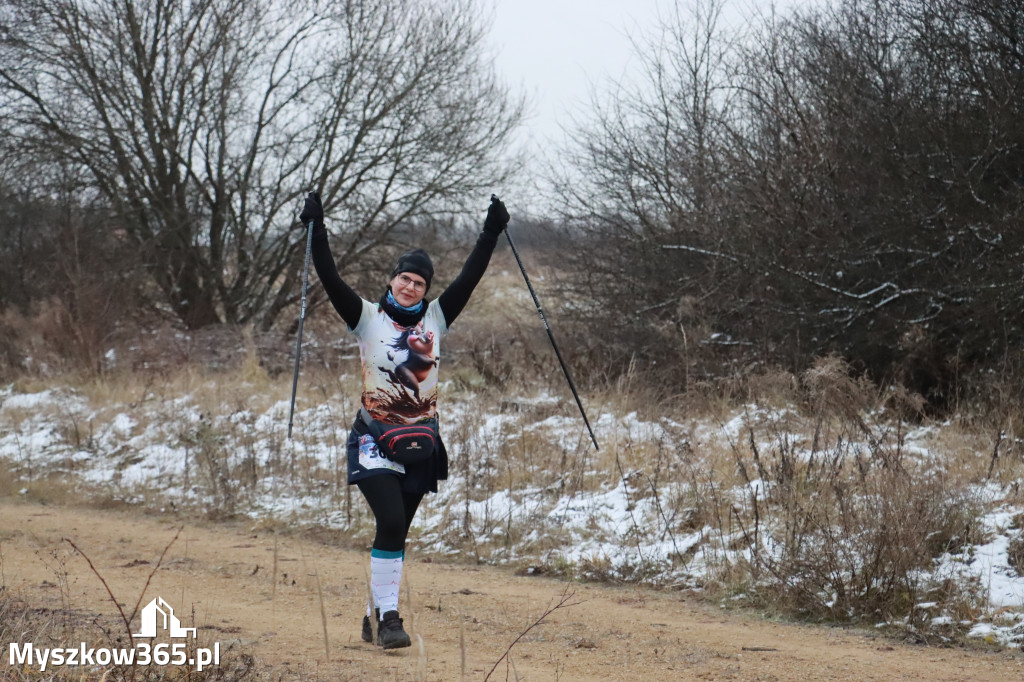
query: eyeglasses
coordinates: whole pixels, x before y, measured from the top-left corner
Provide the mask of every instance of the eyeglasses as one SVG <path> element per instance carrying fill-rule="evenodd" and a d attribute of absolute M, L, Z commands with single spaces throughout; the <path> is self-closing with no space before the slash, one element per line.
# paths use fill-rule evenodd
<path fill-rule="evenodd" d="M 403 273 L 398 276 L 399 284 L 404 287 L 410 287 L 419 292 L 426 290 L 426 282 L 414 280 Z"/>

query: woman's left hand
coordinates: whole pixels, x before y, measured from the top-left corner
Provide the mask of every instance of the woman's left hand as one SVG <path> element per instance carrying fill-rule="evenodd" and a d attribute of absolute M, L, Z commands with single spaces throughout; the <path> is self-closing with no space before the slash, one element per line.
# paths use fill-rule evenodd
<path fill-rule="evenodd" d="M 314 227 L 318 230 L 323 229 L 324 225 L 324 217 L 321 199 L 319 193 L 315 191 L 310 191 L 305 200 L 303 209 L 299 217 L 304 226 L 309 224 L 310 220 L 314 222 Z"/>

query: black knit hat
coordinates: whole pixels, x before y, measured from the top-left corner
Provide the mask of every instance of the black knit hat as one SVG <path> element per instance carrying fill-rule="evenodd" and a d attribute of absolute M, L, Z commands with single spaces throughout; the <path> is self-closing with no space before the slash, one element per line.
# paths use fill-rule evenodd
<path fill-rule="evenodd" d="M 427 252 L 422 249 L 414 249 L 401 255 L 395 268 L 392 274 L 392 279 L 399 274 L 405 272 L 416 274 L 424 278 L 426 285 L 426 289 L 429 290 L 434 271 L 432 262 Z"/>

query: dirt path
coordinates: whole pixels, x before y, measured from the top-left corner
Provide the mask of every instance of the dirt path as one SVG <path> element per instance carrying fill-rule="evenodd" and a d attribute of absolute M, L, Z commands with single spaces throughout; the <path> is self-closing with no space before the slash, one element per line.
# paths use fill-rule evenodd
<path fill-rule="evenodd" d="M 186 525 L 145 592 L 143 604 L 161 595 L 190 626 L 192 609 L 203 636 L 224 646 L 241 641 L 277 678 L 330 680 L 417 679 L 418 668 L 425 667 L 425 680 L 458 680 L 462 669 L 460 635 L 465 639 L 465 680 L 482 680 L 520 634 L 570 591 L 570 606 L 557 609 L 523 637 L 511 652 L 511 666 L 502 660 L 491 680 L 697 680 L 1018 680 L 1024 678 L 1024 655 L 907 646 L 841 629 L 783 625 L 722 611 L 678 595 L 631 588 L 568 584 L 543 578 L 518 577 L 497 569 L 446 565 L 413 560 L 407 563 L 412 609 L 403 593 L 403 615 L 415 641 L 412 648 L 385 653 L 359 639 L 359 624 L 365 601 L 368 554 L 339 550 L 306 540 L 282 537 L 278 546 L 278 582 L 275 595 L 271 580 L 274 539 L 271 533 L 244 527 Z M 181 526 L 171 521 L 105 511 L 51 507 L 0 499 L 0 569 L 8 591 L 34 605 L 60 606 L 62 592 L 71 609 L 108 616 L 117 614 L 101 583 L 62 538 L 69 538 L 89 556 L 120 601 L 130 609 L 141 594 L 159 556 Z M 326 605 L 331 660 L 325 660 L 316 575 L 318 570 Z M 0 680 L 9 666 L 5 641 Z M 423 655 L 418 651 L 415 632 L 423 637 Z"/>

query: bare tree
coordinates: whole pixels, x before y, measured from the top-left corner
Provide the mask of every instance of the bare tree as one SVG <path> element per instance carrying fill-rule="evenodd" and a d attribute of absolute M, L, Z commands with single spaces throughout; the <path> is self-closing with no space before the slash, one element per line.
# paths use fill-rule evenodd
<path fill-rule="evenodd" d="M 719 252 L 728 237 L 721 220 L 727 201 L 725 180 L 729 173 L 727 148 L 734 112 L 735 91 L 731 55 L 737 39 L 724 28 L 722 0 L 705 0 L 668 18 L 658 35 L 634 43 L 642 64 L 640 79 L 615 85 L 607 105 L 595 96 L 593 119 L 578 122 L 557 187 L 565 213 L 561 216 L 587 248 L 574 251 L 577 277 L 573 297 L 592 295 L 586 317 L 599 316 L 602 328 L 614 331 L 628 358 L 634 351 L 663 368 L 687 364 L 686 338 L 679 325 L 692 322 L 702 300 L 728 284 L 720 272 L 735 267 L 734 261 L 706 257 L 706 252 Z M 616 346 L 606 332 L 601 343 L 606 350 Z"/>
<path fill-rule="evenodd" d="M 707 0 L 695 16 L 673 18 L 663 40 L 644 46 L 647 83 L 635 90 L 617 89 L 614 103 L 577 132 L 571 158 L 578 178 L 561 186 L 571 222 L 595 249 L 579 274 L 602 302 L 586 309 L 607 331 L 620 321 L 620 359 L 634 355 L 678 369 L 696 360 L 705 371 L 720 371 L 722 363 L 780 362 L 799 368 L 815 355 L 838 352 L 877 378 L 900 377 L 939 404 L 950 400 L 960 372 L 997 366 L 1024 337 L 1022 312 L 1024 236 L 1017 227 L 1024 211 L 1024 129 L 1018 124 L 1024 109 L 1024 10 L 1010 0 L 846 0 L 823 9 L 769 17 L 740 44 L 716 28 L 717 1 Z"/>
<path fill-rule="evenodd" d="M 941 2 L 850 0 L 826 12 L 785 21 L 743 61 L 752 67 L 744 79 L 750 97 L 744 103 L 753 124 L 742 140 L 749 155 L 738 194 L 747 200 L 748 254 L 767 277 L 764 295 L 747 318 L 756 321 L 775 348 L 792 347 L 793 330 L 799 330 L 805 353 L 840 352 L 879 378 L 898 376 L 940 405 L 951 401 L 959 373 L 999 363 L 1024 330 L 1024 320 L 1011 302 L 1023 293 L 1019 271 L 1024 240 L 1013 224 L 1021 218 L 1021 129 L 1011 121 L 1021 115 L 1024 90 L 1019 63 L 996 55 L 1021 35 L 1024 25 L 990 11 L 996 4 L 1007 10 L 1014 3 L 949 0 Z"/>
<path fill-rule="evenodd" d="M 468 1 L 352 0 L 322 3 L 269 0 L 115 0 L 111 2 L 64 0 L 11 0 L 0 20 L 0 93 L 6 132 L 18 136 L 23 152 L 76 164 L 90 173 L 93 191 L 106 198 L 156 287 L 155 299 L 189 326 L 256 321 L 265 329 L 296 296 L 301 245 L 292 229 L 300 197 L 311 188 L 323 191 L 326 209 L 345 237 L 342 262 L 370 256 L 401 222 L 449 215 L 514 169 L 498 160 L 502 147 L 523 109 L 497 82 L 481 48 L 482 28 Z"/>

